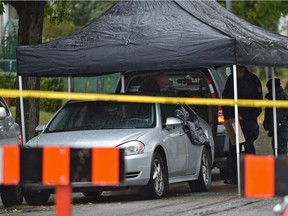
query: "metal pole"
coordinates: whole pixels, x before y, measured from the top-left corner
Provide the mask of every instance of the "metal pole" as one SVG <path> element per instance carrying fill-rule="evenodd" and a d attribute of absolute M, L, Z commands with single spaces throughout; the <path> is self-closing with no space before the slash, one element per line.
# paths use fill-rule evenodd
<path fill-rule="evenodd" d="M 238 122 L 239 122 L 238 110 L 238 106 L 239 105 L 235 104 L 234 108 L 235 110 L 235 128 L 236 142 L 236 146 L 237 164 L 237 172 L 238 190 L 238 196 L 241 196 L 241 192 L 240 171 L 240 151 L 239 134 L 239 126 Z M 233 75 L 234 93 L 234 101 L 237 102 L 238 98 L 237 83 L 237 70 L 236 65 L 233 65 Z"/>
<path fill-rule="evenodd" d="M 71 76 L 69 76 L 68 79 L 68 92 L 71 92 L 71 84 L 72 80 L 71 82 Z"/>
<path fill-rule="evenodd" d="M 274 154 L 277 159 L 278 155 L 278 142 L 277 125 L 277 114 L 275 104 L 273 107 L 273 124 L 274 140 L 274 150 L 275 148 Z M 275 72 L 273 66 L 271 71 L 272 75 L 272 99 L 274 103 L 276 99 L 276 95 L 275 80 Z"/>
<path fill-rule="evenodd" d="M 26 144 L 26 134 L 25 125 L 24 110 L 24 104 L 22 94 L 23 87 L 22 86 L 22 76 L 18 76 L 19 85 L 20 97 L 20 107 L 21 119 L 22 135 L 22 139 L 23 145 Z"/>
<path fill-rule="evenodd" d="M 232 4 L 231 0 L 226 0 L 226 9 L 230 11 L 232 10 Z"/>
<path fill-rule="evenodd" d="M 121 91 L 119 92 L 124 93 L 125 91 L 125 82 L 124 77 L 125 79 L 124 74 L 123 72 L 121 75 Z"/>

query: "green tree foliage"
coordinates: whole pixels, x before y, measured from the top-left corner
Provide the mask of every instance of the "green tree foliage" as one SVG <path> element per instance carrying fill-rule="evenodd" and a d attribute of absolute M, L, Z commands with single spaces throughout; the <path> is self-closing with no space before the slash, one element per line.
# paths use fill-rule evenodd
<path fill-rule="evenodd" d="M 54 4 L 49 4 L 45 9 L 46 17 L 44 21 L 43 33 L 42 37 L 44 42 L 45 42 L 57 39 L 72 33 L 91 22 L 94 19 L 98 17 L 102 14 L 114 4 L 114 1 L 66 1 L 65 4 L 58 6 Z M 65 5 L 65 12 L 61 10 L 61 12 L 65 18 L 60 21 L 59 19 L 55 19 L 59 16 L 58 14 L 54 15 L 55 12 L 54 7 L 63 9 Z"/>
<path fill-rule="evenodd" d="M 61 23 L 67 20 L 70 15 L 67 9 L 67 5 L 70 3 L 67 1 L 55 1 L 51 0 L 45 6 L 45 16 L 49 19 L 51 23 L 56 24 L 57 24 Z"/>
<path fill-rule="evenodd" d="M 248 0 L 250 1 L 232 1 L 232 13 L 233 13 L 249 22 L 253 24 L 264 28 L 274 32 L 278 32 L 278 25 L 280 17 L 288 14 L 288 6 L 287 1 L 276 1 L 272 0 L 268 1 L 264 1 L 258 0 L 259 1 L 254 1 Z M 226 5 L 226 1 L 221 0 L 220 3 L 225 6 Z"/>
<path fill-rule="evenodd" d="M 2 1 L 0 1 L 0 14 L 4 13 L 4 5 Z"/>
<path fill-rule="evenodd" d="M 45 18 L 44 21 L 43 31 L 42 38 L 43 42 L 46 42 L 54 40 L 65 36 L 70 34 L 80 28 L 80 27 L 75 26 L 72 22 L 65 21 L 64 23 L 55 24 L 50 22 L 49 19 Z"/>
<path fill-rule="evenodd" d="M 70 14 L 70 20 L 77 26 L 82 26 L 86 25 L 92 21 L 94 19 L 98 17 L 109 8 L 114 4 L 114 1 L 73 1 L 68 3 L 67 7 Z"/>
<path fill-rule="evenodd" d="M 67 2 L 58 0 L 59 1 L 9 1 L 1 1 L 0 3 L 3 9 L 3 2 L 12 6 L 16 9 L 19 18 L 18 41 L 18 45 L 31 45 L 38 44 L 42 42 L 42 34 L 45 12 L 52 22 L 56 22 L 55 23 L 63 21 L 67 16 L 65 7 Z M 24 110 L 25 122 L 26 136 L 28 140 L 36 135 L 35 128 L 39 123 L 40 100 L 35 98 L 24 98 Z M 32 90 L 40 90 L 40 78 L 36 77 L 23 77 L 23 89 Z M 20 107 L 18 102 L 16 108 L 16 121 L 21 125 L 20 111 Z"/>

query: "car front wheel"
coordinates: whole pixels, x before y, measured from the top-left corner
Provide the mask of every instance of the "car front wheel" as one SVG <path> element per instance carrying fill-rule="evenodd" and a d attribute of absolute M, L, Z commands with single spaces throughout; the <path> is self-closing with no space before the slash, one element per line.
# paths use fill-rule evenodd
<path fill-rule="evenodd" d="M 191 191 L 196 192 L 205 192 L 209 190 L 211 186 L 211 162 L 210 155 L 207 149 L 205 147 L 202 152 L 201 163 L 201 165 L 199 175 L 197 180 L 190 181 L 189 184 Z"/>
<path fill-rule="evenodd" d="M 153 156 L 151 167 L 150 179 L 148 184 L 146 188 L 147 195 L 151 198 L 155 199 L 163 197 L 164 193 L 166 188 L 165 187 L 166 177 L 167 179 L 166 173 L 164 169 L 164 165 L 163 160 L 161 156 L 158 152 L 155 152 Z"/>
<path fill-rule="evenodd" d="M 43 205 L 47 204 L 48 201 L 50 197 L 50 192 L 42 190 L 38 191 L 34 191 L 24 192 L 24 197 L 28 205 Z"/>
<path fill-rule="evenodd" d="M 15 185 L 17 186 L 2 186 L 1 191 L 1 196 L 2 202 L 5 207 L 10 207 L 16 205 L 21 205 L 23 201 L 23 197 L 22 190 L 20 185 Z"/>

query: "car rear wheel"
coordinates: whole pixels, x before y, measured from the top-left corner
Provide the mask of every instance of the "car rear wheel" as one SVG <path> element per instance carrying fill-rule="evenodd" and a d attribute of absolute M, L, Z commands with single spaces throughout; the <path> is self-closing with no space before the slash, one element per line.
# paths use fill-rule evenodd
<path fill-rule="evenodd" d="M 22 190 L 20 185 L 15 185 L 17 186 L 2 186 L 1 191 L 1 196 L 2 202 L 5 207 L 9 207 L 17 205 L 21 205 L 23 202 L 23 197 Z"/>
<path fill-rule="evenodd" d="M 24 193 L 24 197 L 28 205 L 43 205 L 47 204 L 48 201 L 50 197 L 50 192 L 42 190 L 38 191 L 32 191 L 26 192 Z"/>
<path fill-rule="evenodd" d="M 197 180 L 190 181 L 189 184 L 191 191 L 196 192 L 205 192 L 209 190 L 211 186 L 211 162 L 210 155 L 207 149 L 205 148 L 204 147 L 202 154 L 201 161 L 201 165 L 199 175 Z"/>
<path fill-rule="evenodd" d="M 147 195 L 151 198 L 155 199 L 163 197 L 166 187 L 165 184 L 167 178 L 166 173 L 164 167 L 165 167 L 161 155 L 157 152 L 155 152 L 153 156 L 151 167 L 151 171 L 150 178 L 149 182 L 146 188 Z"/>

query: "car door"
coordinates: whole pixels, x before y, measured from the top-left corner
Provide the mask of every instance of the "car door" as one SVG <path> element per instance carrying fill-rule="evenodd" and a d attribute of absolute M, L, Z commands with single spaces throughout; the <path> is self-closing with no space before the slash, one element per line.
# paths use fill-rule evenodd
<path fill-rule="evenodd" d="M 186 171 L 187 165 L 187 137 L 185 133 L 183 128 L 183 124 L 176 124 L 172 126 L 163 126 L 163 130 L 162 131 L 167 151 L 168 168 L 169 172 L 169 177 L 172 177 L 184 175 Z M 161 115 L 162 123 L 165 123 L 168 117 L 175 117 L 174 114 L 174 105 L 162 104 L 161 107 Z"/>
<path fill-rule="evenodd" d="M 185 173 L 185 175 L 193 175 L 197 173 L 197 172 L 200 168 L 201 164 L 201 160 L 203 148 L 204 146 L 195 141 L 190 135 L 189 142 L 189 143 L 187 146 L 188 161 L 187 162 L 187 169 Z M 198 118 L 199 118 L 196 114 L 192 109 L 192 108 L 188 106 L 182 105 L 182 106 L 187 112 L 189 117 L 188 117 L 187 121 L 193 122 L 196 129 L 196 125 L 200 127 L 201 126 Z M 192 130 L 193 126 L 192 128 L 185 130 L 187 134 L 191 132 L 188 130 Z"/>

